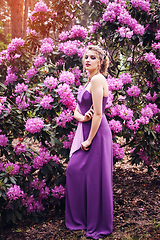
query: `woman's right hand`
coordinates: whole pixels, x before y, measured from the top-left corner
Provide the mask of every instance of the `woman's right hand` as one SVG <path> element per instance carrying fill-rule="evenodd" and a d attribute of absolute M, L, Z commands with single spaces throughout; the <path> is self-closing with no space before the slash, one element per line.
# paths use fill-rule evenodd
<path fill-rule="evenodd" d="M 91 120 L 94 114 L 93 104 L 90 109 L 85 113 L 83 122 L 87 122 L 87 121 Z"/>

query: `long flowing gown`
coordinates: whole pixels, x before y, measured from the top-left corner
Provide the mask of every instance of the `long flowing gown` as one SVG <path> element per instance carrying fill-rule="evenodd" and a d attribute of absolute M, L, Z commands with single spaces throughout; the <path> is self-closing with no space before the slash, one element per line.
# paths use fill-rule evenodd
<path fill-rule="evenodd" d="M 66 178 L 66 200 L 65 219 L 66 227 L 72 230 L 85 229 L 86 231 L 86 236 L 95 239 L 101 238 L 105 235 L 112 233 L 113 209 L 112 179 L 112 138 L 111 131 L 104 113 L 107 97 L 103 97 L 103 102 L 102 106 L 103 114 L 100 126 L 93 140 L 89 151 L 82 151 L 77 140 L 77 148 L 72 155 L 67 167 Z M 92 95 L 85 88 L 77 95 L 77 100 L 80 110 L 83 115 L 89 110 L 92 104 Z M 89 134 L 91 126 L 91 119 L 90 121 L 82 123 L 83 138 L 86 140 Z M 82 135 L 79 129 L 76 135 Z"/>

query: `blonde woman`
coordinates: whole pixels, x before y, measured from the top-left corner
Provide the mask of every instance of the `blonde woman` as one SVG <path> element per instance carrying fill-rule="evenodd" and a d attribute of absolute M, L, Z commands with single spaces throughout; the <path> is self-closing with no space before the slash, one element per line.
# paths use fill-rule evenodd
<path fill-rule="evenodd" d="M 106 118 L 104 112 L 108 96 L 108 87 L 106 79 L 104 76 L 108 68 L 109 60 L 104 50 L 98 46 L 90 45 L 87 48 L 83 57 L 83 66 L 85 71 L 87 70 L 89 74 L 89 80 L 86 86 L 77 96 L 77 106 L 74 113 L 74 117 L 79 121 L 78 126 L 71 150 L 71 157 L 67 168 L 66 179 L 66 204 L 65 217 L 66 227 L 72 230 L 85 229 L 86 231 L 86 236 L 95 239 L 99 239 L 108 234 L 112 233 L 113 207 L 112 184 L 112 135 Z"/>

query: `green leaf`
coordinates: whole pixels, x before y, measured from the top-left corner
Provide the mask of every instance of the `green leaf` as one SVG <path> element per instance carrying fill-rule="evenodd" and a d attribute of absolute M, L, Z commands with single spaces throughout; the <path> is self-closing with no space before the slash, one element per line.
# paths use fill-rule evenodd
<path fill-rule="evenodd" d="M 9 176 L 10 181 L 14 184 L 16 184 L 16 181 L 14 177 L 13 176 Z"/>
<path fill-rule="evenodd" d="M 16 216 L 12 210 L 11 215 L 11 220 L 14 224 L 16 221 Z"/>
<path fill-rule="evenodd" d="M 20 220 L 22 220 L 22 213 L 20 213 L 16 208 L 15 213 L 16 217 Z"/>

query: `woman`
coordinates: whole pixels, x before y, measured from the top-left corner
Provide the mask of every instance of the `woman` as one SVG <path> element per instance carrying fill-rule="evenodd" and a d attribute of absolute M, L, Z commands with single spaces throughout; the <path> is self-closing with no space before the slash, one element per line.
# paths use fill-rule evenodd
<path fill-rule="evenodd" d="M 98 239 L 112 232 L 113 208 L 112 187 L 112 138 L 111 131 L 104 113 L 108 95 L 108 86 L 104 75 L 108 67 L 108 63 L 109 61 L 104 50 L 97 46 L 89 45 L 86 50 L 83 59 L 83 67 L 88 71 L 90 79 L 84 89 L 78 94 L 77 99 L 78 104 L 73 115 L 79 122 L 75 137 L 71 151 L 72 156 L 71 157 L 67 168 L 66 177 L 66 206 L 65 217 L 66 227 L 72 230 L 86 229 L 86 236 L 94 239 Z M 78 136 L 80 140 L 82 135 L 81 144 L 78 144 Z"/>

